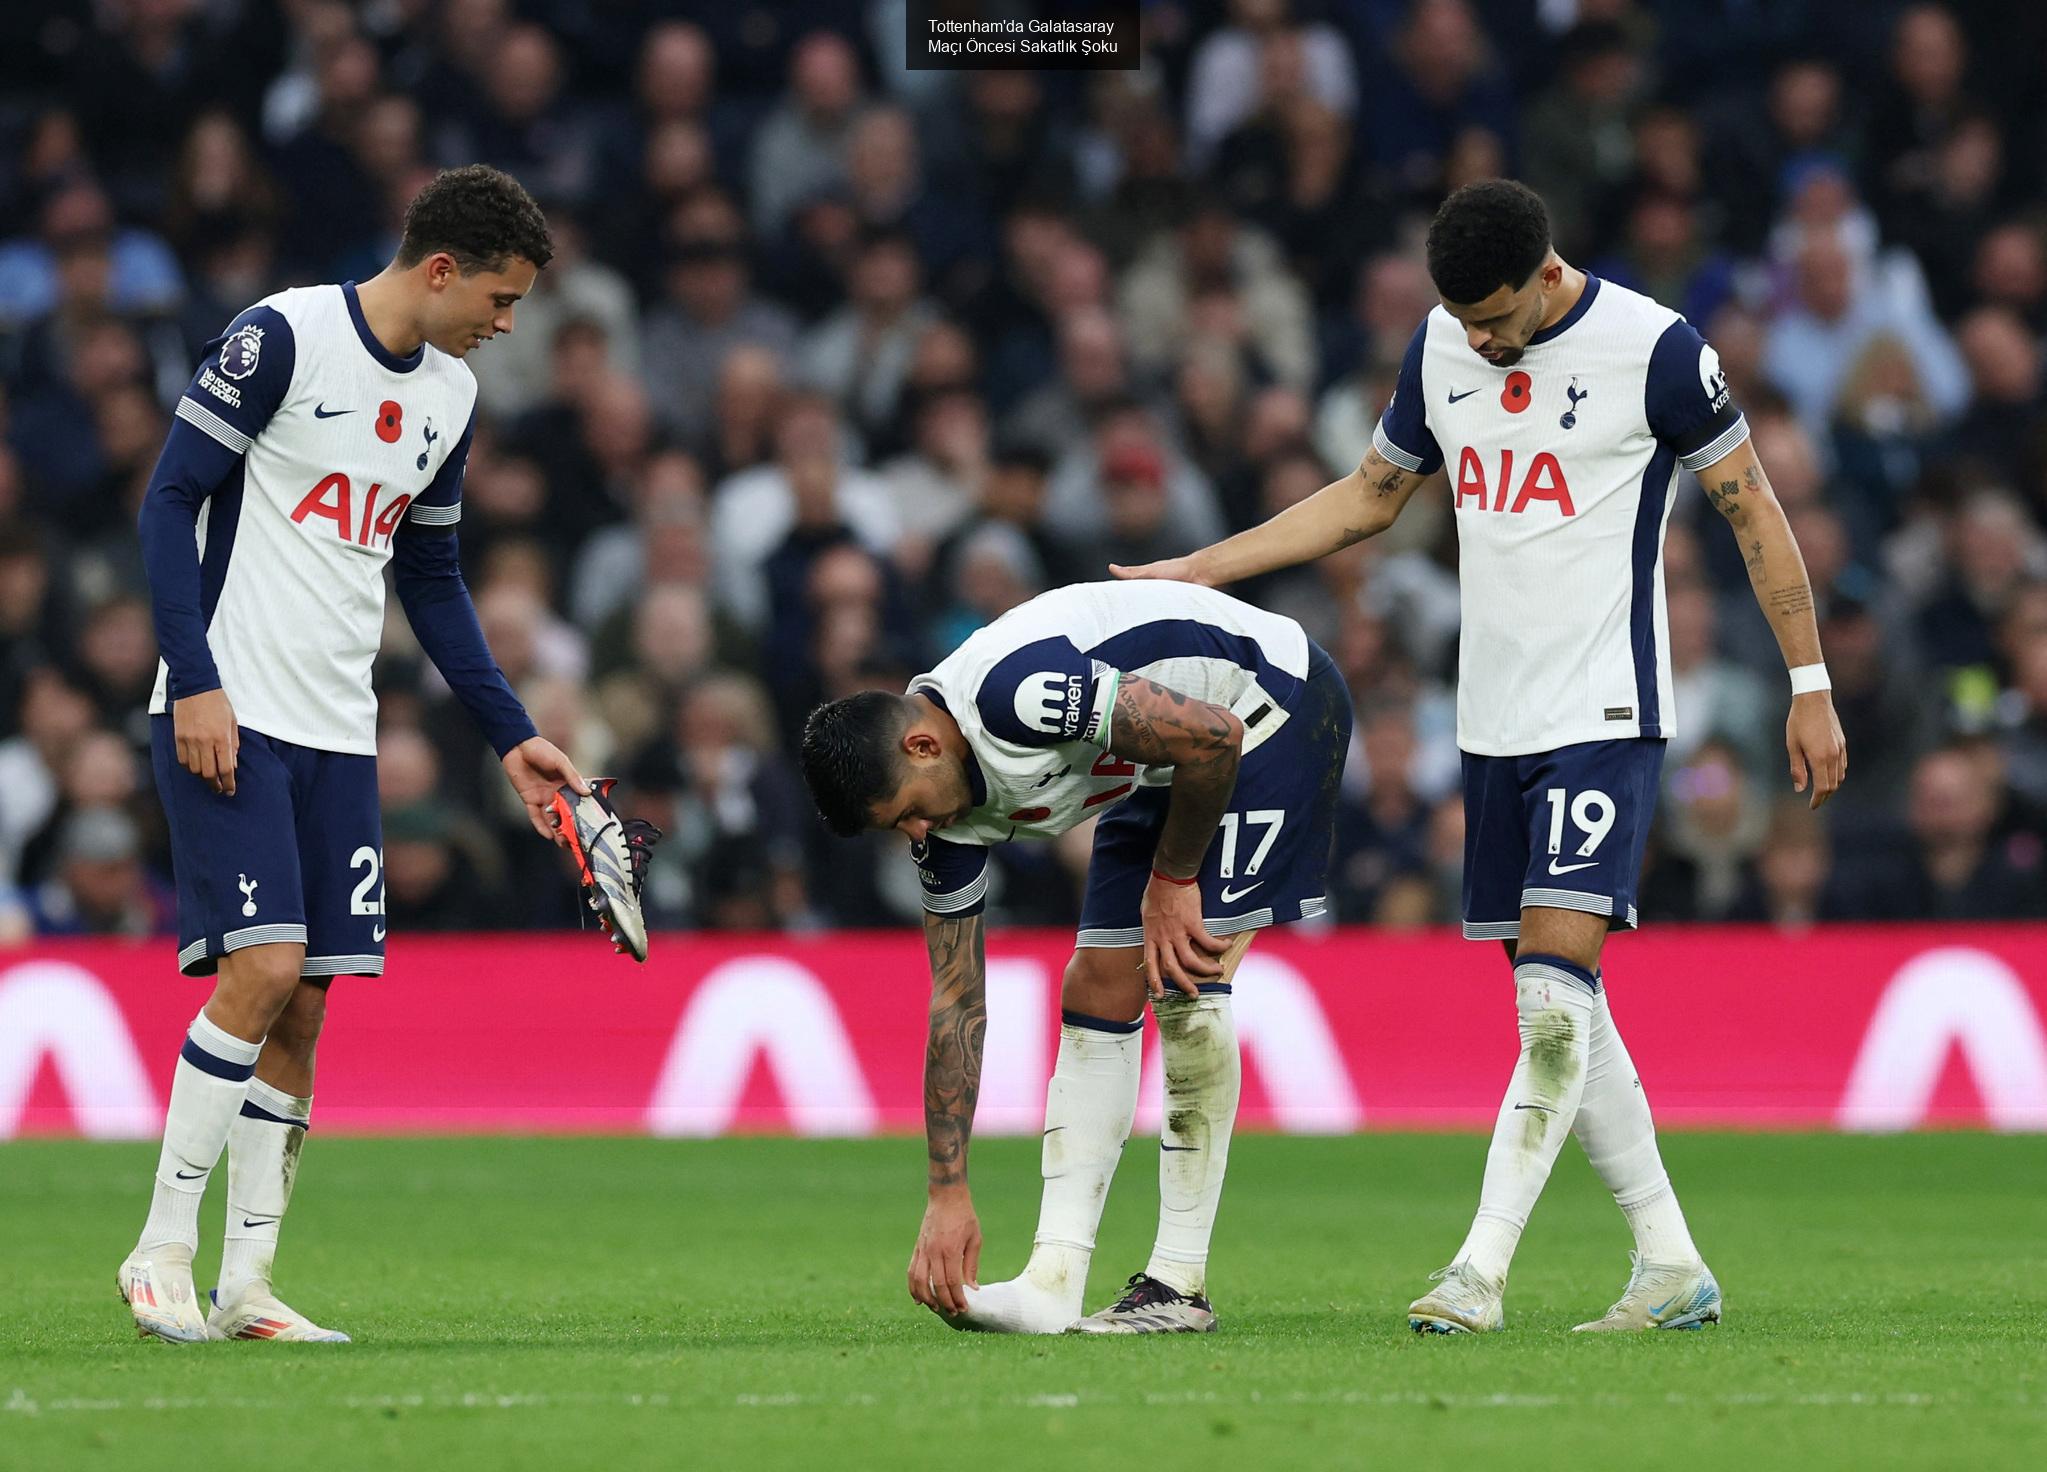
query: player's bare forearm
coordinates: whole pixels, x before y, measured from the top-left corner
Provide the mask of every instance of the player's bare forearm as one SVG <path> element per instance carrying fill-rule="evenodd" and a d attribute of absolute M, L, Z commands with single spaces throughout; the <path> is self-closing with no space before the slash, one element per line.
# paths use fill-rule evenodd
<path fill-rule="evenodd" d="M 1111 715 L 1109 751 L 1143 765 L 1175 768 L 1167 817 L 1154 857 L 1155 868 L 1172 878 L 1185 879 L 1196 874 L 1233 792 L 1241 755 L 1244 726 L 1228 709 L 1186 695 L 1140 676 L 1121 677 Z"/>
<path fill-rule="evenodd" d="M 1812 589 L 1796 540 L 1751 446 L 1745 444 L 1700 475 L 1710 502 L 1725 518 L 1736 537 L 1755 596 L 1774 633 L 1789 668 L 1822 662 Z"/>
<path fill-rule="evenodd" d="M 1390 464 L 1373 449 L 1356 469 L 1263 523 L 1185 558 L 1130 571 L 1132 575 L 1178 576 L 1209 586 L 1220 586 L 1315 559 L 1350 546 L 1388 528 L 1425 477 Z"/>
<path fill-rule="evenodd" d="M 1789 669 L 1823 664 L 1812 589 L 1796 540 L 1750 444 L 1746 442 L 1700 475 L 1709 499 L 1736 535 L 1756 598 L 1772 629 Z M 1789 772 L 1796 791 L 1810 791 L 1811 807 L 1818 808 L 1837 790 L 1847 773 L 1847 744 L 1828 690 L 1818 689 L 1793 696 L 1785 730 Z"/>
<path fill-rule="evenodd" d="M 967 1184 L 967 1158 L 982 1069 L 986 1024 L 984 921 L 982 916 L 946 917 L 926 913 L 924 923 L 932 980 L 924 1087 L 924 1105 L 929 1163 L 928 1186 L 933 1192 Z"/>

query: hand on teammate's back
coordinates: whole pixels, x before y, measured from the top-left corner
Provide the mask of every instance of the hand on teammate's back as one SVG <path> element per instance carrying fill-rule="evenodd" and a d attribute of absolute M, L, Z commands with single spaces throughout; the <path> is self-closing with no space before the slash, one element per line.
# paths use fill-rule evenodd
<path fill-rule="evenodd" d="M 1817 810 L 1839 787 L 1848 769 L 1845 738 L 1829 693 L 1818 691 L 1793 697 L 1785 731 L 1794 790 L 1801 792 L 1811 790 L 1810 807 Z"/>
<path fill-rule="evenodd" d="M 173 726 L 176 756 L 181 766 L 209 783 L 220 795 L 234 796 L 239 747 L 239 730 L 236 717 L 225 691 L 218 688 L 175 700 L 173 707 Z"/>
<path fill-rule="evenodd" d="M 1183 556 L 1130 567 L 1110 563 L 1109 570 L 1115 578 L 1126 580 L 1172 580 L 1207 585 L 1197 574 L 1192 556 Z"/>
<path fill-rule="evenodd" d="M 566 846 L 567 840 L 550 821 L 548 815 L 550 801 L 559 788 L 569 785 L 579 796 L 588 794 L 588 784 L 565 754 L 545 738 L 533 736 L 505 754 L 501 761 L 512 785 L 528 811 L 530 820 L 537 833 L 558 846 Z"/>

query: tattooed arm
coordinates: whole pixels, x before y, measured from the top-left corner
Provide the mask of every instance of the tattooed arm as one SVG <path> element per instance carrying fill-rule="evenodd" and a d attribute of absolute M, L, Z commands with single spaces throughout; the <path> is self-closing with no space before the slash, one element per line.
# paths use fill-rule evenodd
<path fill-rule="evenodd" d="M 1788 669 L 1823 662 L 1811 585 L 1795 538 L 1750 442 L 1746 441 L 1698 475 L 1712 505 L 1725 518 L 1736 537 L 1755 596 L 1774 633 Z M 1794 790 L 1811 789 L 1811 806 L 1817 808 L 1839 787 L 1847 768 L 1845 740 L 1828 690 L 1793 696 L 1786 737 Z"/>
<path fill-rule="evenodd" d="M 1167 578 L 1215 587 L 1311 560 L 1352 545 L 1389 528 L 1417 488 L 1430 477 L 1403 469 L 1384 459 L 1374 447 L 1355 470 L 1265 522 L 1186 557 L 1132 567 L 1111 566 L 1112 573 L 1123 578 Z"/>
<path fill-rule="evenodd" d="M 1121 676 L 1111 714 L 1108 750 L 1146 766 L 1171 766 L 1174 771 L 1166 820 L 1153 859 L 1153 873 L 1143 901 L 1144 963 L 1148 988 L 1159 997 L 1167 980 L 1189 995 L 1196 994 L 1199 978 L 1219 976 L 1221 967 L 1209 958 L 1225 951 L 1228 943 L 1208 935 L 1202 923 L 1200 890 L 1194 881 L 1234 790 L 1244 733 L 1242 722 L 1227 709 L 1188 696 L 1136 675 Z"/>
<path fill-rule="evenodd" d="M 926 913 L 924 923 L 932 980 L 924 1086 L 928 1165 L 928 1204 L 907 1276 L 911 1297 L 937 1312 L 951 1314 L 965 1310 L 964 1285 L 977 1282 L 981 1235 L 968 1184 L 967 1157 L 981 1074 L 986 1022 L 984 919 L 980 914 L 956 917 Z"/>

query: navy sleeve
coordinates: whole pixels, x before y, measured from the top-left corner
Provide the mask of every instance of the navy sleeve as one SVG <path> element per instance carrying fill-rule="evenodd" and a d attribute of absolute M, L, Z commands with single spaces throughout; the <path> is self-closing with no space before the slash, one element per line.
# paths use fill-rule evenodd
<path fill-rule="evenodd" d="M 178 402 L 176 415 L 236 454 L 244 454 L 283 401 L 292 379 L 295 363 L 295 339 L 288 321 L 272 307 L 257 305 L 246 310 L 206 347 L 200 366 Z"/>
<path fill-rule="evenodd" d="M 173 422 L 146 489 L 139 514 L 138 531 L 159 647 L 168 668 L 167 696 L 172 701 L 219 688 L 221 683 L 206 639 L 207 611 L 203 606 L 201 565 L 197 545 L 197 522 L 204 502 L 240 470 L 242 455 L 182 419 Z"/>
<path fill-rule="evenodd" d="M 1109 737 L 1109 717 L 1119 673 L 1087 655 L 1065 638 L 1047 638 L 1030 643 L 1004 657 L 983 680 L 974 697 L 984 726 L 999 739 L 1027 746 L 1050 746 L 1081 740 L 1105 747 Z"/>
<path fill-rule="evenodd" d="M 918 869 L 925 912 L 955 919 L 983 912 L 988 884 L 988 851 L 985 847 L 955 843 L 933 834 L 921 843 L 912 843 L 910 853 Z"/>
<path fill-rule="evenodd" d="M 1429 475 L 1443 467 L 1444 456 L 1427 422 L 1421 359 L 1427 331 L 1426 318 L 1413 336 L 1403 358 L 1394 393 L 1373 434 L 1373 446 L 1386 461 L 1412 473 Z"/>
<path fill-rule="evenodd" d="M 1652 351 L 1645 388 L 1645 411 L 1649 428 L 1659 441 L 1677 452 L 1680 464 L 1687 470 L 1699 471 L 1718 461 L 1748 438 L 1745 416 L 1734 402 L 1716 352 L 1689 323 L 1680 317 L 1664 331 Z"/>
<path fill-rule="evenodd" d="M 459 565 L 453 519 L 415 524 L 410 513 L 405 531 L 394 540 L 395 583 L 402 606 L 425 653 L 484 732 L 500 757 L 537 732 L 488 649 Z M 417 505 L 441 505 L 459 510 L 460 489 L 471 433 L 466 431 Z"/>

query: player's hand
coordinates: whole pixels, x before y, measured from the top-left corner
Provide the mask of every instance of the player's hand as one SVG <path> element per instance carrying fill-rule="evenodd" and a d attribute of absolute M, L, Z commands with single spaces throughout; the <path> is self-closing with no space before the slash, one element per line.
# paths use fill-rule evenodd
<path fill-rule="evenodd" d="M 942 1315 L 954 1315 L 966 1311 L 965 1285 L 978 1285 L 978 1268 L 982 1242 L 981 1230 L 968 1187 L 961 1185 L 932 1189 L 908 1270 L 908 1288 L 912 1299 Z"/>
<path fill-rule="evenodd" d="M 176 700 L 171 707 L 176 758 L 182 767 L 209 783 L 217 793 L 232 797 L 235 793 L 239 746 L 238 722 L 225 691 L 218 688 Z"/>
<path fill-rule="evenodd" d="M 1173 580 L 1213 587 L 1212 582 L 1196 568 L 1196 558 L 1192 555 L 1156 561 L 1136 566 L 1108 565 L 1114 577 L 1127 580 Z"/>
<path fill-rule="evenodd" d="M 1828 691 L 1817 691 L 1794 696 L 1787 722 L 1786 737 L 1791 776 L 1796 792 L 1811 789 L 1810 808 L 1817 809 L 1838 789 L 1848 770 L 1845 738 Z"/>
<path fill-rule="evenodd" d="M 1226 953 L 1230 941 L 1209 935 L 1202 924 L 1200 886 L 1170 883 L 1154 874 L 1148 883 L 1141 906 L 1146 991 L 1154 998 L 1163 998 L 1167 982 L 1190 997 L 1198 994 L 1198 982 L 1221 976 L 1223 967 L 1214 958 Z"/>
<path fill-rule="evenodd" d="M 557 846 L 566 846 L 567 840 L 549 820 L 549 804 L 559 787 L 570 786 L 579 796 L 588 794 L 588 784 L 563 752 L 546 739 L 535 735 L 503 755 L 502 764 L 511 783 L 529 813 L 529 818 L 536 832 Z"/>

